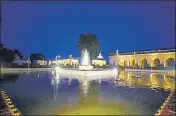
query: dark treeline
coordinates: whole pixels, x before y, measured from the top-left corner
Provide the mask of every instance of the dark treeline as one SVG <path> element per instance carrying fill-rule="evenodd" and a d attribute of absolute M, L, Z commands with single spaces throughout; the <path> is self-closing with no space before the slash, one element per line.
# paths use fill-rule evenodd
<path fill-rule="evenodd" d="M 78 37 L 77 47 L 80 53 L 80 55 L 82 51 L 86 49 L 88 50 L 86 51 L 88 51 L 90 55 L 90 59 L 96 59 L 99 53 L 101 48 L 98 40 L 98 36 L 95 34 L 91 32 L 90 32 L 86 34 L 80 34 L 79 39 Z"/>
<path fill-rule="evenodd" d="M 23 59 L 23 55 L 16 49 L 12 50 L 7 48 L 5 48 L 3 44 L 0 44 L 0 58 L 1 66 L 10 67 L 12 62 L 15 60 L 15 55 L 18 55 L 20 59 Z"/>
<path fill-rule="evenodd" d="M 33 64 L 33 61 L 36 60 L 46 60 L 45 56 L 43 54 L 39 53 L 33 53 L 27 58 L 25 60 L 22 54 L 19 50 L 15 49 L 14 50 L 6 48 L 5 48 L 3 44 L 0 44 L 0 67 L 3 68 L 27 68 L 28 66 L 28 63 L 24 63 L 21 65 L 14 63 L 13 62 L 18 56 L 18 60 L 22 60 L 27 61 L 29 57 L 30 62 L 31 60 L 30 64 Z M 31 67 L 47 67 L 45 66 L 41 66 L 38 64 L 34 65 L 29 65 Z"/>

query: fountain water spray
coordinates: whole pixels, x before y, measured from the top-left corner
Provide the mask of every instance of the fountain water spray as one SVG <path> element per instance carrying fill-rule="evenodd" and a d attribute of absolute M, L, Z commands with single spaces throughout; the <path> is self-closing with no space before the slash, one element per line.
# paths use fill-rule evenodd
<path fill-rule="evenodd" d="M 81 59 L 81 65 L 87 66 L 90 65 L 90 56 L 88 51 L 87 50 L 86 48 L 83 52 L 82 50 Z"/>
<path fill-rule="evenodd" d="M 92 66 L 91 65 L 90 60 L 90 56 L 88 51 L 87 50 L 86 48 L 83 52 L 82 50 L 81 59 L 81 65 L 79 67 L 80 70 L 90 70 L 94 67 Z"/>

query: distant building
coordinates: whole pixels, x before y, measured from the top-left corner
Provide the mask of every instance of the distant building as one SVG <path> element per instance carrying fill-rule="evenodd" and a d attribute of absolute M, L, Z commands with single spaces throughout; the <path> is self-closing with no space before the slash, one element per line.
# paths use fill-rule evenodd
<path fill-rule="evenodd" d="M 165 67 L 165 68 L 170 66 L 175 67 L 176 61 L 175 54 L 175 52 L 176 54 L 174 46 L 173 48 L 154 49 L 148 50 L 144 50 L 128 52 L 121 52 L 117 51 L 116 54 L 117 55 L 110 55 L 109 58 L 109 64 L 114 66 L 118 66 L 126 68 L 156 68 L 161 67 L 161 68 Z"/>
<path fill-rule="evenodd" d="M 106 64 L 106 59 L 105 61 L 103 57 L 101 53 L 101 51 L 97 57 L 97 59 L 93 59 L 92 61 L 92 65 L 97 66 L 105 66 Z"/>
<path fill-rule="evenodd" d="M 48 65 L 60 65 L 67 66 L 67 65 L 75 67 L 79 65 L 79 59 L 77 58 L 75 58 L 71 55 L 70 54 L 68 58 L 62 58 L 58 55 L 59 56 L 56 56 L 55 60 L 50 60 L 48 61 Z M 93 59 L 92 61 L 92 65 L 97 66 L 105 66 L 106 64 L 106 59 L 105 61 L 103 57 L 101 53 L 101 51 L 97 57 L 97 59 Z"/>
<path fill-rule="evenodd" d="M 45 60 L 33 60 L 33 64 L 46 65 L 47 65 L 47 61 Z"/>
<path fill-rule="evenodd" d="M 29 60 L 21 60 L 17 54 L 15 55 L 15 59 L 12 63 L 19 65 L 28 64 L 29 63 L 30 65 L 31 61 Z"/>
<path fill-rule="evenodd" d="M 76 58 L 72 57 L 72 55 L 68 55 L 70 56 L 67 58 L 63 58 L 65 59 L 60 58 L 59 54 L 58 57 L 57 55 L 55 60 L 50 60 L 48 63 L 48 65 L 54 64 L 61 65 L 67 66 L 65 65 L 78 66 L 79 64 L 79 60 Z"/>
<path fill-rule="evenodd" d="M 57 60 L 49 60 L 48 63 L 49 66 L 53 64 L 56 64 L 57 66 Z"/>

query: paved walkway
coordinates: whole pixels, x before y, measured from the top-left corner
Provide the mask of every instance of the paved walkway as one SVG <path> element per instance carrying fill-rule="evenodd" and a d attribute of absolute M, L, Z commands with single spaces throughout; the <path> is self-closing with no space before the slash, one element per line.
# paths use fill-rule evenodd
<path fill-rule="evenodd" d="M 173 94 L 170 96 L 169 96 L 168 100 L 164 103 L 162 109 L 161 107 L 161 111 L 157 114 L 159 115 L 164 116 L 175 116 L 176 115 L 175 111 L 176 112 L 175 104 L 176 106 L 175 101 L 175 91 L 171 93 Z"/>
<path fill-rule="evenodd" d="M 13 104 L 12 103 L 12 102 L 6 93 L 1 87 L 0 90 L 0 115 L 6 116 L 10 115 L 10 116 L 14 115 L 18 116 L 22 115 L 17 108 L 15 108 Z"/>
<path fill-rule="evenodd" d="M 2 96 L 1 90 L 0 92 L 0 115 L 6 116 L 7 115 L 12 115 L 9 108 L 5 102 Z"/>

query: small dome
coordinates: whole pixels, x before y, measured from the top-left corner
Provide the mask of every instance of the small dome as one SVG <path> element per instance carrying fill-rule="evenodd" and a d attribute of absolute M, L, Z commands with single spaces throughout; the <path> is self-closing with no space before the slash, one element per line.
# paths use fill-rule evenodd
<path fill-rule="evenodd" d="M 69 55 L 69 58 L 72 58 L 72 55 Z"/>

